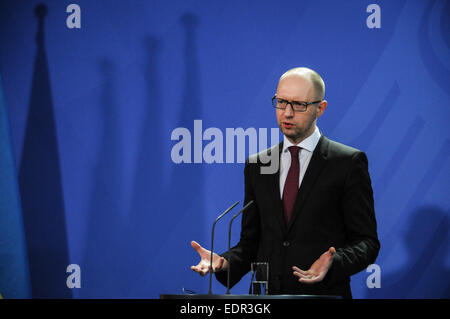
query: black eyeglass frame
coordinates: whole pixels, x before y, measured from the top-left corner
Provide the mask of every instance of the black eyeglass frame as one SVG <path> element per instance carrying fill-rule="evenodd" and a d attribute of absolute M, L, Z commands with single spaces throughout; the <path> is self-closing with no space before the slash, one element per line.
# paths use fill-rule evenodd
<path fill-rule="evenodd" d="M 275 99 L 279 99 L 276 95 L 272 97 L 272 106 L 277 109 L 285 110 L 287 107 L 287 105 L 291 105 L 292 110 L 295 112 L 305 112 L 307 111 L 307 107 L 310 105 L 322 102 L 323 100 L 324 99 L 311 102 L 304 102 L 294 101 L 290 101 L 283 99 L 281 99 L 279 100 L 286 101 L 286 106 L 285 108 L 277 107 L 278 103 L 274 103 Z M 304 110 L 296 110 L 294 106 L 294 102 L 295 103 L 304 107 Z"/>

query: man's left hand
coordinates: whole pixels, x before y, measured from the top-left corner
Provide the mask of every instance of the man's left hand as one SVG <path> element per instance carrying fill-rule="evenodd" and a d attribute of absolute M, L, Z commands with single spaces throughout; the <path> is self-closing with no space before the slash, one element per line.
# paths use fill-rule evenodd
<path fill-rule="evenodd" d="M 298 281 L 302 283 L 311 284 L 322 281 L 332 264 L 333 260 L 333 256 L 336 252 L 335 247 L 330 247 L 329 250 L 322 254 L 319 259 L 316 260 L 312 265 L 309 270 L 306 271 L 302 270 L 295 266 L 292 267 L 294 276 L 299 277 Z"/>

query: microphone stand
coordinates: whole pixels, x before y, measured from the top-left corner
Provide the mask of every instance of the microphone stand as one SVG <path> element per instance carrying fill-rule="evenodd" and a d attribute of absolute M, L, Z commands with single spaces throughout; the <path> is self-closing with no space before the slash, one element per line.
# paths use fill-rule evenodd
<path fill-rule="evenodd" d="M 239 203 L 239 201 L 238 201 L 231 206 L 224 212 L 219 216 L 216 219 L 213 224 L 211 236 L 211 250 L 210 265 L 210 269 L 209 274 L 210 272 L 209 286 L 209 290 L 208 294 L 212 294 L 212 276 L 213 268 L 212 270 L 213 256 L 213 252 L 214 234 L 215 226 L 217 222 Z"/>
<path fill-rule="evenodd" d="M 255 201 L 251 200 L 237 213 L 233 216 L 229 224 L 228 245 L 228 251 L 230 250 L 231 244 L 231 234 L 232 224 L 235 218 L 236 218 L 252 204 Z M 226 294 L 230 294 L 230 283 L 231 263 L 231 253 L 228 259 L 227 278 L 227 290 Z"/>

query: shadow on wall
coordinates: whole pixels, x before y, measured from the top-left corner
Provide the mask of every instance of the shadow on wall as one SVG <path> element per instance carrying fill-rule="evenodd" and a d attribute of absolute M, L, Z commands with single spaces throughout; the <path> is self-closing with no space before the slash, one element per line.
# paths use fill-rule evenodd
<path fill-rule="evenodd" d="M 195 224 L 191 225 L 184 224 L 180 231 L 177 224 L 185 219 L 188 214 L 203 214 L 204 210 L 203 196 L 204 182 L 202 165 L 168 165 L 172 170 L 169 180 L 163 180 L 163 170 L 171 154 L 165 147 L 170 140 L 170 132 L 163 128 L 164 115 L 175 118 L 177 127 L 192 127 L 194 119 L 201 118 L 202 110 L 199 88 L 200 79 L 197 52 L 196 31 L 199 21 L 195 15 L 187 13 L 182 16 L 180 21 L 185 30 L 185 41 L 183 53 L 184 71 L 184 79 L 182 91 L 182 100 L 178 117 L 173 115 L 173 110 L 179 108 L 170 101 L 162 101 L 161 97 L 159 60 L 162 49 L 162 40 L 154 36 L 150 36 L 144 41 L 148 57 L 145 68 L 147 99 L 140 137 L 140 142 L 136 157 L 136 170 L 128 233 L 131 237 L 128 249 L 132 249 L 143 267 L 128 265 L 133 268 L 132 274 L 133 289 L 127 297 L 157 296 L 163 291 L 178 291 L 186 281 L 186 272 L 179 269 L 191 270 L 184 266 L 187 257 L 192 255 L 188 242 L 173 241 L 174 238 L 185 238 L 185 232 L 191 233 L 193 227 L 201 233 L 204 218 L 193 217 Z M 170 254 L 177 250 L 177 259 Z M 179 246 L 183 247 L 181 252 Z"/>
<path fill-rule="evenodd" d="M 19 172 L 19 180 L 28 253 L 33 298 L 72 298 L 72 292 L 66 285 L 66 269 L 69 263 L 69 258 L 66 228 L 65 212 L 62 187 L 56 127 L 54 117 L 54 111 L 47 59 L 44 42 L 44 19 L 47 13 L 47 7 L 39 4 L 35 9 L 35 13 L 38 19 L 37 50 L 34 65 L 31 94 L 23 149 Z"/>
<path fill-rule="evenodd" d="M 160 60 L 163 42 L 158 36 L 150 35 L 144 39 L 143 44 L 146 55 L 143 67 L 144 75 L 144 81 L 145 102 L 143 106 L 142 120 L 139 124 L 138 146 L 134 157 L 135 163 L 135 168 L 129 218 L 126 231 L 129 239 L 124 247 L 127 251 L 132 251 L 139 263 L 129 263 L 122 266 L 128 275 L 127 280 L 132 283 L 127 292 L 127 297 L 136 297 L 140 291 L 148 291 L 142 279 L 148 275 L 151 267 L 158 255 L 161 239 L 166 237 L 171 221 L 168 215 L 167 205 L 163 200 L 167 191 L 163 187 L 164 183 L 163 176 L 165 153 L 163 141 L 166 137 L 163 125 L 163 116 L 169 107 L 162 102 L 160 83 L 161 79 Z M 157 269 L 151 276 L 158 273 Z"/>
<path fill-rule="evenodd" d="M 450 18 L 450 5 L 448 1 L 446 3 L 430 0 L 421 18 L 420 31 L 418 34 L 418 40 L 422 61 L 431 77 L 438 86 L 450 96 L 450 88 L 448 84 L 450 81 L 450 71 L 446 66 L 441 59 L 446 57 L 439 57 L 434 49 L 436 47 L 436 43 L 432 43 L 438 38 L 449 48 L 449 42 L 450 32 L 448 26 Z M 439 28 L 440 34 L 432 38 L 430 36 L 430 29 L 433 23 L 437 23 L 441 20 L 441 24 Z M 441 11 L 433 9 L 436 7 L 440 7 Z"/>
<path fill-rule="evenodd" d="M 163 163 L 170 161 L 170 150 L 163 148 L 170 140 L 170 132 L 164 129 L 162 122 L 164 116 L 175 118 L 177 127 L 187 127 L 193 132 L 192 126 L 195 119 L 201 118 L 202 114 L 199 86 L 200 81 L 196 37 L 196 28 L 199 23 L 198 17 L 187 12 L 179 19 L 185 31 L 185 40 L 183 53 L 184 71 L 181 106 L 174 105 L 171 101 L 162 101 L 161 96 L 159 65 L 158 60 L 161 53 L 161 40 L 153 36 L 146 39 L 148 58 L 145 76 L 148 88 L 148 102 L 146 106 L 140 145 L 138 150 L 131 216 L 130 232 L 135 240 L 129 243 L 138 248 L 137 252 L 140 259 L 146 267 L 136 271 L 135 291 L 146 291 L 147 295 L 158 296 L 163 290 L 178 291 L 186 282 L 186 271 L 190 271 L 186 265 L 186 257 L 192 255 L 190 244 L 172 240 L 176 238 L 183 238 L 192 232 L 197 233 L 202 231 L 204 223 L 202 215 L 204 211 L 204 178 L 202 165 L 184 164 L 166 166 L 172 169 L 169 180 L 163 180 L 162 171 L 164 167 Z M 194 224 L 185 224 L 180 230 L 178 223 L 185 221 L 187 215 L 193 216 Z M 178 251 L 176 261 L 171 254 L 174 251 Z M 180 109 L 178 115 L 173 115 L 173 109 Z M 179 271 L 183 266 L 185 271 Z M 139 294 L 132 292 L 132 296 Z M 159 274 L 156 279 L 154 274 Z"/>
<path fill-rule="evenodd" d="M 165 148 L 171 137 L 164 128 L 163 116 L 174 109 L 170 103 L 163 104 L 160 85 L 161 81 L 160 58 L 164 42 L 154 34 L 144 39 L 144 47 L 147 57 L 142 68 L 146 95 L 141 120 L 138 124 L 139 129 L 136 153 L 132 157 L 135 162 L 130 205 L 126 208 L 125 181 L 124 139 L 121 133 L 124 124 L 120 119 L 121 106 L 117 104 L 117 88 L 115 84 L 118 75 L 113 62 L 104 58 L 100 63 L 100 71 L 104 77 L 100 105 L 101 112 L 100 118 L 103 122 L 97 160 L 92 177 L 93 188 L 89 215 L 84 259 L 82 265 L 84 287 L 81 298 L 146 298 L 157 295 L 162 289 L 173 284 L 182 285 L 173 268 L 171 257 L 165 250 L 179 244 L 167 241 L 174 235 L 174 219 L 181 221 L 186 213 L 203 212 L 203 182 L 202 167 L 194 165 L 176 165 L 169 181 L 162 180 L 166 161 L 170 160 L 170 153 Z M 202 112 L 198 89 L 199 75 L 195 37 L 195 30 L 198 20 L 195 15 L 187 14 L 180 19 L 186 31 L 186 40 L 184 50 L 185 75 L 181 109 L 176 125 L 187 127 L 192 125 L 194 119 L 201 117 Z M 203 222 L 199 221 L 195 226 L 201 231 Z M 186 251 L 180 254 L 191 254 L 186 242 Z"/>
<path fill-rule="evenodd" d="M 109 298 L 118 297 L 117 292 L 121 288 L 110 272 L 118 272 L 120 263 L 119 254 L 122 240 L 121 221 L 123 214 L 123 194 L 124 176 L 123 143 L 121 133 L 119 108 L 116 102 L 116 88 L 113 80 L 115 69 L 115 64 L 106 58 L 99 61 L 99 69 L 103 79 L 103 83 L 100 93 L 99 119 L 104 121 L 100 123 L 100 138 L 97 159 L 92 175 L 91 207 L 89 213 L 86 241 L 85 255 L 82 263 L 84 288 L 81 292 L 83 298 Z"/>
<path fill-rule="evenodd" d="M 448 236 L 449 212 L 442 208 L 431 206 L 424 206 L 422 200 L 427 196 L 435 181 L 442 173 L 444 167 L 450 157 L 450 139 L 442 140 L 441 148 L 433 158 L 427 157 L 423 162 L 427 167 L 426 171 L 418 181 L 405 204 L 405 208 L 396 214 L 399 218 L 384 237 L 381 243 L 381 252 L 376 263 L 381 265 L 385 263 L 398 264 L 403 261 L 392 255 L 395 248 L 393 244 L 387 246 L 382 243 L 395 243 L 403 236 L 405 245 L 408 249 L 408 260 L 399 273 L 385 275 L 381 268 L 381 288 L 366 290 L 366 298 L 441 298 L 450 294 L 448 285 L 450 281 L 448 267 L 444 265 L 446 256 L 438 254 L 448 250 Z M 405 135 L 381 176 L 374 185 L 375 202 L 384 195 L 388 186 L 410 150 L 416 135 L 423 129 L 425 122 L 419 115 L 415 119 L 406 132 L 412 135 Z"/>
<path fill-rule="evenodd" d="M 403 237 L 404 244 L 407 249 L 407 261 L 400 271 L 385 276 L 381 275 L 381 288 L 377 289 L 371 289 L 365 298 L 450 298 L 450 267 L 446 264 L 446 260 L 449 249 L 449 212 L 434 206 L 425 206 L 416 210 L 412 215 L 410 224 L 406 225 Z"/>

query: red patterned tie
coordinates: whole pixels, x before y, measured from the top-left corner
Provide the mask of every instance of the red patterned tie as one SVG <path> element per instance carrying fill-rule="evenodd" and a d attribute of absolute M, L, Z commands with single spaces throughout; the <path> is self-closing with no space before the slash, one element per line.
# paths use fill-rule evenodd
<path fill-rule="evenodd" d="M 298 156 L 300 147 L 296 146 L 291 146 L 288 148 L 291 154 L 291 163 L 285 183 L 283 193 L 283 201 L 285 220 L 288 225 L 290 218 L 292 214 L 293 208 L 298 191 L 299 187 L 299 160 Z"/>

